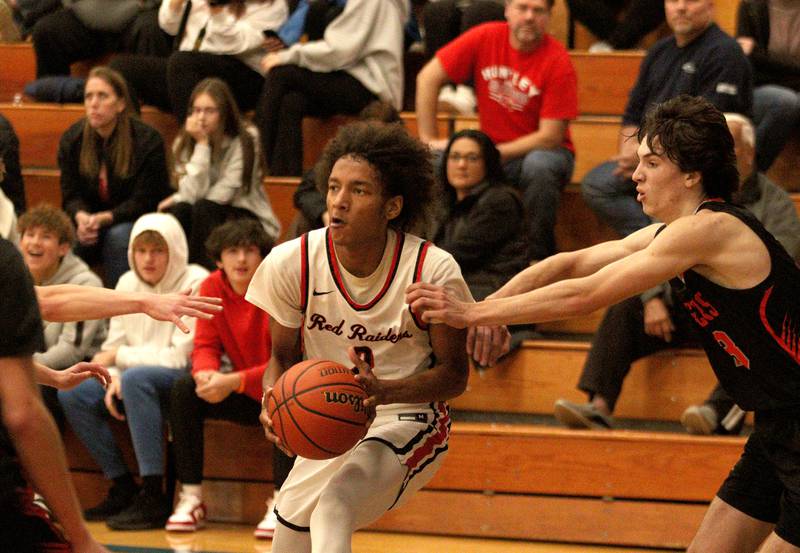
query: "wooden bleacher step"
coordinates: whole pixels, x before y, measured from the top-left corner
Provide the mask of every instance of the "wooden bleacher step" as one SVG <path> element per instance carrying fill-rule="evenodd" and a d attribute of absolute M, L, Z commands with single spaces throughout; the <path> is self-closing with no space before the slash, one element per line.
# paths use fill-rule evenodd
<path fill-rule="evenodd" d="M 698 526 L 706 506 L 744 446 L 741 438 L 702 438 L 671 434 L 623 431 L 605 432 L 572 431 L 548 427 L 454 422 L 448 457 L 436 477 L 403 508 L 388 513 L 371 528 L 391 531 L 659 547 L 685 547 Z M 271 450 L 258 427 L 242 427 L 227 422 L 211 421 L 206 424 L 206 459 L 204 488 L 212 519 L 254 524 L 263 516 L 264 502 L 271 492 Z M 67 437 L 71 465 L 83 506 L 102 499 L 108 484 L 84 462 L 78 471 L 74 438 Z"/>

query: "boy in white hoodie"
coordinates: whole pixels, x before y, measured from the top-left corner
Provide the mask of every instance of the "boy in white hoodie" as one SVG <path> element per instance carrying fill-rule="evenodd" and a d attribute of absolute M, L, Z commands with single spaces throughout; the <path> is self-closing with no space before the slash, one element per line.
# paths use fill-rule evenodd
<path fill-rule="evenodd" d="M 194 320 L 186 321 L 192 331 L 186 335 L 170 323 L 155 321 L 141 314 L 112 317 L 107 338 L 94 360 L 111 368 L 112 382 L 105 391 L 98 383 L 85 382 L 74 389 L 59 394 L 59 400 L 72 427 L 113 484 L 105 501 L 84 513 L 88 520 L 104 520 L 112 529 L 129 530 L 163 527 L 172 507 L 162 490 L 164 469 L 163 424 L 162 408 L 167 402 L 173 382 L 183 375 L 188 365 L 194 336 Z M 201 266 L 187 264 L 187 241 L 179 222 L 172 215 L 152 213 L 141 217 L 134 225 L 128 251 L 129 264 L 134 269 L 122 275 L 116 287 L 119 291 L 138 292 L 172 293 L 191 288 L 194 292 L 208 273 Z M 140 494 L 114 440 L 107 414 L 128 422 L 143 486 Z"/>

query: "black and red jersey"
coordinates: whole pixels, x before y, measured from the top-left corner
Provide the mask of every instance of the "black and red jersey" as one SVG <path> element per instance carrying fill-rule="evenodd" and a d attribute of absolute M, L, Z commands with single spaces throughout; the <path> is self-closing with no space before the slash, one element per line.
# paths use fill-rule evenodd
<path fill-rule="evenodd" d="M 722 385 L 740 407 L 746 410 L 800 409 L 800 270 L 795 261 L 751 213 L 745 209 L 722 201 L 707 201 L 698 208 L 728 213 L 738 218 L 759 237 L 768 249 L 771 261 L 771 272 L 761 283 L 749 289 L 730 289 L 719 285 L 691 270 L 684 272 L 683 279 L 675 278 L 670 282 L 683 306 L 695 322 L 713 369 Z"/>

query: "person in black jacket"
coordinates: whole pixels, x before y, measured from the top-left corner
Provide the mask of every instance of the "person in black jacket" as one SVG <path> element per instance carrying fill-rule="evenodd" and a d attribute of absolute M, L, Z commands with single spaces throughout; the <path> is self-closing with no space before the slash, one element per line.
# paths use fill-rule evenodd
<path fill-rule="evenodd" d="M 127 249 L 133 222 L 144 214 L 156 210 L 159 201 L 171 193 L 163 140 L 158 131 L 138 120 L 133 114 L 126 83 L 118 73 L 106 67 L 99 66 L 90 71 L 85 90 L 86 117 L 70 127 L 61 138 L 58 155 L 63 207 L 76 224 L 78 243 L 75 248 L 76 253 L 91 265 L 102 261 L 106 286 L 113 287 L 121 275 L 128 270 Z"/>
<path fill-rule="evenodd" d="M 444 190 L 444 215 L 439 221 L 434 236 L 434 243 L 454 256 L 475 300 L 482 300 L 505 284 L 509 279 L 528 265 L 529 253 L 525 230 L 525 211 L 520 194 L 506 183 L 499 152 L 489 137 L 481 131 L 469 129 L 454 134 L 443 153 L 443 160 L 438 169 L 438 179 Z M 530 326 L 510 328 L 513 348 L 529 335 Z"/>
<path fill-rule="evenodd" d="M 739 5 L 737 17 L 737 40 L 751 63 L 754 78 L 753 113 L 756 125 L 757 165 L 759 171 L 766 172 L 778 156 L 800 120 L 800 49 L 796 37 L 796 29 L 792 25 L 800 14 L 800 6 L 795 2 L 782 2 L 763 0 L 743 0 Z"/>

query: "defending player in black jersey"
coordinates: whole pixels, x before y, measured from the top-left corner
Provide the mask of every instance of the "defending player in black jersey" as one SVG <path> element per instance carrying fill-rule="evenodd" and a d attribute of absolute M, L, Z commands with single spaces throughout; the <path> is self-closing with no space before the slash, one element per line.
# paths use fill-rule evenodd
<path fill-rule="evenodd" d="M 501 323 L 508 324 L 542 322 L 585 314 L 639 293 L 670 278 L 680 290 L 684 306 L 696 323 L 715 373 L 726 390 L 742 408 L 755 410 L 755 430 L 748 441 L 743 454 L 714 499 L 688 551 L 697 552 L 751 553 L 763 543 L 761 552 L 800 552 L 800 271 L 792 259 L 749 212 L 727 202 L 738 184 L 733 141 L 722 114 L 704 99 L 682 96 L 651 109 L 639 131 L 638 166 L 633 175 L 639 199 L 646 214 L 665 223 L 650 226 L 622 239 L 574 252 L 558 254 L 525 270 L 484 302 L 471 304 L 456 301 L 445 288 L 419 283 L 409 287 L 408 302 L 427 322 L 444 322 L 456 327 Z"/>

